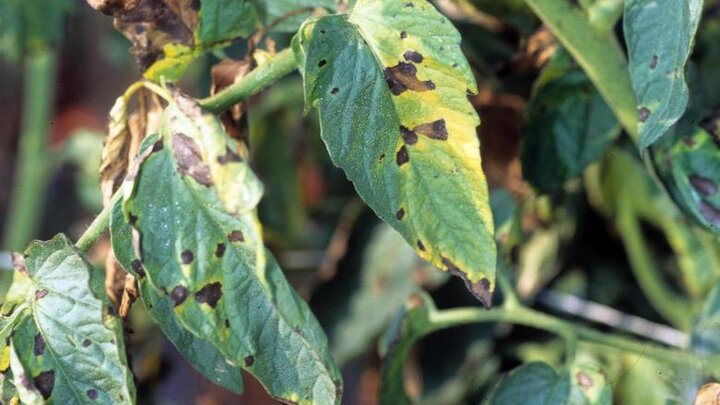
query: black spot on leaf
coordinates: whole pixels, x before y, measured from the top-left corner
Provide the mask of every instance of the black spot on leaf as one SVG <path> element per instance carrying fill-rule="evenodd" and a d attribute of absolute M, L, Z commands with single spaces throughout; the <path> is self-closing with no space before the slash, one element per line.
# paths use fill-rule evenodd
<path fill-rule="evenodd" d="M 84 341 L 83 339 L 82 346 L 85 347 L 89 347 L 92 343 L 89 339 L 85 339 Z"/>
<path fill-rule="evenodd" d="M 651 65 L 649 65 L 651 69 L 655 69 L 657 67 L 658 61 L 658 56 L 654 54 L 651 59 L 650 64 Z"/>
<path fill-rule="evenodd" d="M 159 151 L 163 149 L 164 148 L 164 144 L 162 139 L 157 141 L 153 144 L 153 145 L 151 153 L 154 153 Z"/>
<path fill-rule="evenodd" d="M 318 67 L 322 67 L 326 65 L 327 64 L 327 60 L 323 59 L 318 62 Z"/>
<path fill-rule="evenodd" d="M 409 156 L 405 145 L 403 145 L 398 151 L 396 155 L 396 162 L 398 166 L 401 166 L 406 163 L 409 162 Z"/>
<path fill-rule="evenodd" d="M 339 88 L 338 87 L 334 87 L 331 91 L 332 96 L 333 95 L 335 95 L 339 92 Z"/>
<path fill-rule="evenodd" d="M 225 164 L 235 162 L 242 162 L 243 160 L 241 156 L 229 147 L 226 147 L 226 151 L 225 155 L 221 156 L 218 157 L 217 160 L 219 164 Z"/>
<path fill-rule="evenodd" d="M 228 239 L 232 242 L 242 242 L 245 240 L 242 231 L 238 230 L 234 230 L 228 235 Z"/>
<path fill-rule="evenodd" d="M 422 251 L 425 251 L 426 249 L 424 245 L 421 240 L 417 240 L 416 244 L 417 244 L 418 249 Z"/>
<path fill-rule="evenodd" d="M 414 131 L 421 134 L 429 137 L 433 139 L 442 140 L 448 140 L 448 134 L 445 121 L 443 118 L 434 122 L 430 123 L 423 124 L 414 128 Z"/>
<path fill-rule="evenodd" d="M 36 290 L 35 293 L 35 299 L 38 300 L 42 299 L 43 298 L 48 295 L 48 290 L 46 289 L 42 289 L 40 290 Z"/>
<path fill-rule="evenodd" d="M 178 165 L 178 169 L 180 173 L 191 177 L 200 184 L 208 187 L 212 185 L 212 180 L 210 174 L 210 170 L 208 166 L 203 160 L 200 148 L 194 140 L 186 135 L 179 133 L 173 134 L 173 152 Z"/>
<path fill-rule="evenodd" d="M 179 306 L 180 305 L 184 302 L 188 295 L 188 291 L 187 288 L 181 285 L 177 285 L 179 286 L 174 287 L 169 296 L 173 301 L 175 306 Z"/>
<path fill-rule="evenodd" d="M 400 129 L 401 135 L 405 143 L 409 145 L 413 145 L 418 142 L 418 137 L 416 133 L 413 131 L 401 125 Z"/>
<path fill-rule="evenodd" d="M 651 113 L 651 111 L 646 107 L 641 107 L 638 112 L 639 121 L 642 123 L 646 122 L 649 117 Z"/>
<path fill-rule="evenodd" d="M 184 250 L 181 254 L 181 259 L 182 263 L 187 265 L 192 263 L 194 259 L 194 257 L 193 253 L 189 250 Z"/>
<path fill-rule="evenodd" d="M 415 51 L 407 50 L 403 55 L 404 59 L 411 62 L 417 63 L 421 63 L 424 59 L 423 57 L 419 52 Z"/>
<path fill-rule="evenodd" d="M 400 39 L 404 40 L 405 39 L 407 38 L 407 32 L 405 31 L 401 31 L 400 35 Z"/>
<path fill-rule="evenodd" d="M 131 213 L 128 213 L 128 217 L 129 223 L 130 225 L 134 225 L 137 223 L 138 217 L 135 215 Z"/>
<path fill-rule="evenodd" d="M 40 333 L 39 333 L 34 336 L 34 343 L 33 352 L 35 356 L 39 356 L 43 354 L 44 352 L 45 346 L 45 342 L 43 338 Z"/>
<path fill-rule="evenodd" d="M 98 392 L 94 389 L 90 389 L 86 391 L 86 393 L 87 397 L 92 400 L 96 400 L 98 397 Z"/>
<path fill-rule="evenodd" d="M 225 319 L 225 322 L 224 323 L 226 328 L 230 328 L 230 323 L 229 319 Z"/>
<path fill-rule="evenodd" d="M 431 81 L 422 81 L 417 78 L 417 69 L 414 64 L 405 62 L 399 62 L 399 64 L 393 67 L 386 68 L 384 71 L 384 75 L 391 92 L 395 95 L 399 95 L 407 90 L 411 90 L 420 92 L 435 89 L 435 84 Z"/>
<path fill-rule="evenodd" d="M 35 387 L 46 401 L 51 395 L 52 391 L 54 387 L 55 377 L 55 373 L 53 369 L 48 371 L 42 372 L 34 378 L 34 385 Z"/>
<path fill-rule="evenodd" d="M 140 260 L 136 259 L 131 262 L 131 266 L 133 270 L 139 277 L 143 277 L 145 276 L 145 272 L 142 264 Z"/>
<path fill-rule="evenodd" d="M 715 182 L 710 179 L 701 176 L 695 175 L 689 175 L 688 179 L 693 188 L 699 193 L 706 197 L 716 194 L 718 190 L 718 186 Z"/>
<path fill-rule="evenodd" d="M 255 360 L 253 356 L 251 355 L 249 355 L 244 358 L 245 367 L 251 367 L 254 363 Z"/>
<path fill-rule="evenodd" d="M 215 282 L 206 285 L 194 294 L 197 302 L 202 303 L 206 303 L 212 307 L 215 308 L 218 302 L 222 296 L 222 287 L 220 282 Z"/>
<path fill-rule="evenodd" d="M 395 217 L 397 220 L 401 220 L 404 218 L 405 212 L 404 208 L 401 208 L 396 212 Z"/>
<path fill-rule="evenodd" d="M 226 250 L 226 245 L 223 243 L 218 243 L 216 247 L 215 256 L 219 258 L 223 256 Z"/>

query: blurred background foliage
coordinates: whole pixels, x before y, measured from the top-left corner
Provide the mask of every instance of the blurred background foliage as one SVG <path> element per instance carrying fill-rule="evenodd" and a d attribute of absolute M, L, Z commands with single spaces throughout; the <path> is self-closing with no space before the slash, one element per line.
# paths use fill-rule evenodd
<path fill-rule="evenodd" d="M 463 37 L 463 48 L 478 78 L 480 93 L 471 98 L 483 121 L 479 129 L 484 167 L 490 183 L 500 251 L 499 271 L 510 273 L 522 300 L 540 309 L 595 325 L 599 322 L 621 329 L 632 316 L 663 325 L 667 329 L 634 328 L 635 334 L 665 334 L 666 343 L 716 352 L 720 349 L 717 292 L 710 294 L 720 278 L 720 245 L 715 237 L 693 225 L 652 181 L 635 149 L 588 78 L 522 0 L 436 0 L 436 5 L 455 22 Z M 332 353 L 344 373 L 346 404 L 376 404 L 381 372 L 378 339 L 413 291 L 428 290 L 439 309 L 477 304 L 458 279 L 447 277 L 420 260 L 397 233 L 379 221 L 357 197 L 344 175 L 329 162 L 314 113 L 304 116 L 301 79 L 296 73 L 251 100 L 248 107 L 252 161 L 267 190 L 259 209 L 268 245 L 273 249 L 290 281 L 306 297 L 328 334 Z M 97 173 L 108 111 L 116 97 L 139 76 L 126 39 L 112 27 L 111 18 L 99 15 L 85 3 L 56 0 L 1 0 L 0 5 L 0 196 L 0 229 L 6 229 L 13 214 L 10 205 L 18 161 L 27 60 L 51 48 L 55 57 L 45 158 L 46 182 L 34 192 L 39 205 L 32 237 L 46 239 L 63 230 L 76 239 L 102 206 Z M 440 331 L 422 339 L 411 351 L 405 369 L 405 388 L 410 396 L 425 404 L 480 404 L 506 372 L 521 364 L 540 360 L 555 366 L 563 365 L 564 345 L 556 337 L 527 328 L 478 323 Z M 273 403 L 258 384 L 246 377 L 246 393 L 239 398 L 205 380 L 182 359 L 138 304 L 133 307 L 127 332 L 132 364 L 139 386 L 139 403 L 170 404 Z M 637 356 L 583 343 L 577 356 L 606 379 L 615 402 L 631 404 L 690 403 L 704 378 L 695 371 L 665 365 Z M 696 88 L 705 90 L 702 108 L 710 110 L 720 102 L 720 5 L 707 0 L 691 65 Z M 178 85 L 198 98 L 210 92 L 210 69 L 222 55 L 240 59 L 247 48 L 240 40 L 221 55 L 208 53 L 193 64 Z M 289 28 L 269 34 L 266 49 L 288 47 L 293 21 Z M 94 248 L 92 258 L 101 265 L 109 247 L 107 240 Z M 0 267 L 10 268 L 8 250 L 19 248 L 4 241 Z M 614 307 L 614 316 L 588 309 Z M 531 372 L 546 373 L 539 365 Z"/>

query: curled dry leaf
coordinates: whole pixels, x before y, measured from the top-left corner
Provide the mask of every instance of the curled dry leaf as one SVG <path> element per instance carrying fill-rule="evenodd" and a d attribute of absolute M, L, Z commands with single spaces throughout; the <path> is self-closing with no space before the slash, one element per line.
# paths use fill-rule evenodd
<path fill-rule="evenodd" d="M 704 385 L 700 388 L 694 401 L 692 405 L 720 405 L 720 383 L 709 383 Z"/>
<path fill-rule="evenodd" d="M 110 201 L 114 192 L 122 182 L 127 170 L 127 157 L 129 152 L 130 142 L 130 133 L 128 124 L 127 105 L 127 101 L 122 95 L 116 101 L 109 114 L 108 136 L 105 142 L 101 157 L 100 174 L 100 184 L 103 201 L 103 205 L 107 205 Z"/>
<path fill-rule="evenodd" d="M 247 58 L 243 60 L 234 60 L 228 59 L 224 60 L 212 67 L 211 72 L 212 79 L 211 94 L 215 94 L 221 91 L 227 87 L 239 81 L 257 66 L 253 58 Z M 246 103 L 238 103 L 220 116 L 224 129 L 232 138 L 240 140 L 247 143 L 249 134 L 249 130 L 246 112 Z"/>

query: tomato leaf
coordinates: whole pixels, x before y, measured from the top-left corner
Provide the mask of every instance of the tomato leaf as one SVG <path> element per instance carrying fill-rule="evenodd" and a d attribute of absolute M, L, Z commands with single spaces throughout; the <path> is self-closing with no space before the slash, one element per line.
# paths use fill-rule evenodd
<path fill-rule="evenodd" d="M 132 225 L 134 249 L 138 260 L 136 273 L 147 278 L 147 284 L 172 303 L 173 312 L 181 326 L 197 337 L 213 344 L 222 355 L 258 378 L 272 396 L 284 401 L 304 403 L 339 403 L 341 390 L 340 375 L 328 353 L 326 336 L 307 306 L 290 287 L 271 254 L 265 250 L 255 210 L 263 189 L 247 164 L 247 150 L 223 132 L 221 124 L 216 117 L 203 113 L 193 100 L 176 93 L 176 99 L 164 112 L 159 138 L 149 140 L 139 159 L 140 165 L 131 173 L 123 208 L 125 219 Z"/>
<path fill-rule="evenodd" d="M 475 81 L 459 46 L 460 36 L 449 21 L 425 1 L 388 2 L 375 0 L 358 0 L 349 16 L 337 15 L 310 21 L 302 27 L 294 45 L 305 81 L 306 104 L 318 107 L 321 124 L 321 133 L 334 163 L 343 169 L 364 201 L 387 223 L 397 229 L 420 256 L 438 267 L 462 277 L 472 292 L 489 308 L 494 287 L 495 259 L 496 254 L 486 181 L 482 169 L 476 128 L 480 121 L 465 93 L 477 91 Z"/>
<path fill-rule="evenodd" d="M 676 0 L 670 1 L 644 0 L 629 0 L 625 2 L 624 30 L 629 56 L 629 66 L 632 83 L 637 98 L 640 141 L 640 148 L 644 149 L 656 142 L 681 117 L 687 106 L 688 100 L 688 89 L 685 79 L 685 66 L 691 51 L 702 9 L 703 0 Z"/>
<path fill-rule="evenodd" d="M 278 21 L 278 24 L 272 28 L 272 31 L 279 32 L 292 32 L 296 31 L 303 21 L 315 8 L 320 7 L 332 12 L 336 10 L 337 6 L 337 1 L 333 0 L 286 0 L 282 1 L 272 0 L 251 0 L 255 7 L 256 12 L 260 21 L 264 25 L 268 25 Z M 279 22 L 282 17 L 283 21 Z"/>
<path fill-rule="evenodd" d="M 80 253 L 64 235 L 59 235 L 47 242 L 32 242 L 25 252 L 24 266 L 29 282 L 26 292 L 26 301 L 30 306 L 30 315 L 18 323 L 11 338 L 10 363 L 20 399 L 27 403 L 50 401 L 57 403 L 134 403 L 135 393 L 131 375 L 125 356 L 121 326 L 118 319 L 111 314 L 107 299 L 102 294 L 102 277 L 91 277 L 91 268 Z"/>

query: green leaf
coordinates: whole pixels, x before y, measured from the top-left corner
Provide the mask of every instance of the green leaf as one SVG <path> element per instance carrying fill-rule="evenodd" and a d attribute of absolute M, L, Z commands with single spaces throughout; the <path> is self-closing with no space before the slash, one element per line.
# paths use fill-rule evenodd
<path fill-rule="evenodd" d="M 375 0 L 358 0 L 349 16 L 339 15 L 312 20 L 302 27 L 294 45 L 304 77 L 307 104 L 318 107 L 322 129 L 321 133 L 334 163 L 343 169 L 361 197 L 385 222 L 397 229 L 422 258 L 441 268 L 463 277 L 469 288 L 486 306 L 490 307 L 494 281 L 496 254 L 486 181 L 482 170 L 476 128 L 480 121 L 465 93 L 477 91 L 475 81 L 459 45 L 461 38 L 450 22 L 425 1 L 390 2 Z"/>
<path fill-rule="evenodd" d="M 286 19 L 273 27 L 272 31 L 279 32 L 295 32 L 302 23 L 313 10 L 315 8 L 321 7 L 330 12 L 334 12 L 337 7 L 337 0 L 285 0 L 281 1 L 273 0 L 251 0 L 254 6 L 259 19 L 262 25 L 267 25 L 279 21 L 280 18 Z"/>
<path fill-rule="evenodd" d="M 298 403 L 339 403 L 342 389 L 340 375 L 328 353 L 327 340 L 316 319 L 289 285 L 271 254 L 265 250 L 255 210 L 263 189 L 248 166 L 246 149 L 225 134 L 217 117 L 203 113 L 194 101 L 178 94 L 163 115 L 159 140 L 150 140 L 141 155 L 139 170 L 128 185 L 123 210 L 125 218 L 132 225 L 135 252 L 141 261 L 135 265 L 144 272 L 150 286 L 172 301 L 173 310 L 180 324 L 194 335 L 213 344 L 224 356 L 256 377 L 276 399 Z"/>
<path fill-rule="evenodd" d="M 536 188 L 542 192 L 549 192 L 561 188 L 565 181 L 581 174 L 588 165 L 601 157 L 619 134 L 620 126 L 614 115 L 592 83 L 580 68 L 555 68 L 556 63 L 564 64 L 564 58 L 560 57 L 560 61 L 554 58 L 546 68 L 553 72 L 550 79 L 545 79 L 545 75 L 541 75 L 540 84 L 536 89 L 528 107 L 527 120 L 524 132 L 521 156 L 523 175 Z"/>
<path fill-rule="evenodd" d="M 198 23 L 195 34 L 201 44 L 205 46 L 224 41 L 240 37 L 246 37 L 255 30 L 257 23 L 257 18 L 252 3 L 246 0 L 202 0 L 198 16 Z"/>
<path fill-rule="evenodd" d="M 684 114 L 688 101 L 688 90 L 685 80 L 685 65 L 690 54 L 700 18 L 703 0 L 677 0 L 669 1 L 647 0 L 629 0 L 625 2 L 624 31 L 628 49 L 630 74 L 637 100 L 638 112 L 638 127 L 640 135 L 640 148 L 644 149 L 656 142 Z"/>
<path fill-rule="evenodd" d="M 195 336 L 180 323 L 173 310 L 172 301 L 158 292 L 148 284 L 148 279 L 137 272 L 143 267 L 133 268 L 139 263 L 132 246 L 131 227 L 123 220 L 122 207 L 122 202 L 118 201 L 114 207 L 110 223 L 110 228 L 113 250 L 117 260 L 123 267 L 127 271 L 134 275 L 138 281 L 140 296 L 151 318 L 194 368 L 200 372 L 209 380 L 236 393 L 243 393 L 243 380 L 241 370 L 230 361 L 208 341 Z"/>
<path fill-rule="evenodd" d="M 349 297 L 344 294 L 342 299 L 349 302 L 349 311 L 338 316 L 341 318 L 328 329 L 331 337 L 333 357 L 339 364 L 343 364 L 367 350 L 386 326 L 411 293 L 421 287 L 416 279 L 427 279 L 430 266 L 421 261 L 413 250 L 395 230 L 387 225 L 383 224 L 376 227 L 365 251 L 360 272 L 360 285 L 354 289 Z M 427 282 L 438 285 L 444 281 L 445 277 L 432 277 Z M 439 276 L 445 274 L 432 272 Z"/>
<path fill-rule="evenodd" d="M 25 252 L 24 265 L 31 284 L 25 297 L 31 308 L 31 317 L 24 318 L 14 330 L 11 340 L 11 366 L 20 399 L 27 403 L 46 401 L 62 404 L 71 403 L 134 403 L 135 393 L 131 374 L 126 361 L 122 330 L 119 320 L 111 314 L 106 298 L 97 294 L 98 281 L 102 281 L 102 274 L 94 281 L 90 274 L 91 267 L 65 235 L 59 235 L 47 242 L 32 242 Z"/>
<path fill-rule="evenodd" d="M 498 385 L 493 391 L 492 398 L 489 403 L 493 405 L 501 405 L 505 404 L 512 405 L 523 403 L 552 404 L 567 404 L 571 390 L 571 379 L 568 373 L 558 374 L 551 366 L 541 362 L 533 362 L 521 366 L 511 371 Z"/>

